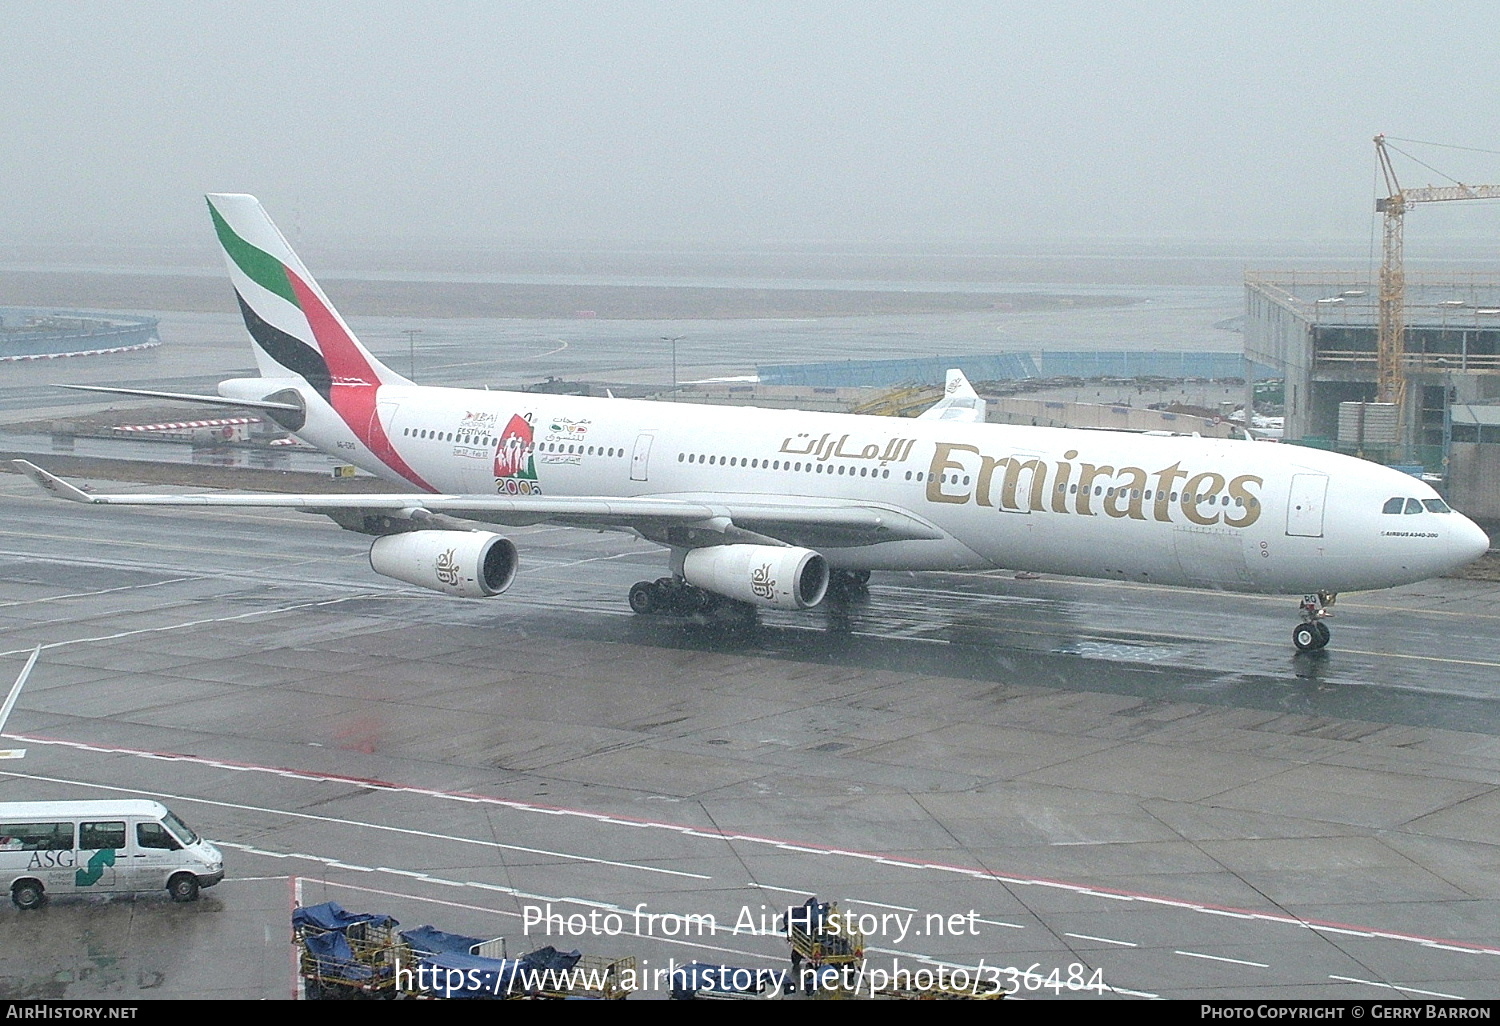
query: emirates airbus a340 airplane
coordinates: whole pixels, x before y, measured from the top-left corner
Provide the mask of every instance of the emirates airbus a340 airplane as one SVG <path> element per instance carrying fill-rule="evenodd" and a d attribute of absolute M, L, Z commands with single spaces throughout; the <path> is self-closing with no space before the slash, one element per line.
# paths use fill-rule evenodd
<path fill-rule="evenodd" d="M 1327 609 L 1339 591 L 1386 588 L 1435 576 L 1480 556 L 1488 537 L 1420 480 L 1373 463 L 1316 449 L 1243 441 L 985 424 L 983 403 L 957 371 L 949 374 L 948 395 L 918 420 L 418 386 L 382 365 L 359 343 L 254 197 L 216 193 L 207 200 L 262 376 L 223 381 L 216 397 L 121 389 L 100 390 L 259 409 L 303 440 L 402 487 L 384 495 L 107 495 L 86 493 L 26 462 L 17 467 L 56 496 L 91 504 L 286 507 L 327 515 L 347 529 L 375 536 L 368 558 L 378 574 L 455 596 L 484 597 L 502 594 L 516 577 L 517 548 L 490 525 L 554 524 L 631 531 L 668 549 L 671 575 L 633 586 L 628 599 L 634 611 L 753 619 L 757 607 L 806 610 L 834 594 L 857 594 L 872 570 L 1014 569 L 1166 585 L 1303 596 L 1292 642 L 1303 651 L 1328 644 Z"/>

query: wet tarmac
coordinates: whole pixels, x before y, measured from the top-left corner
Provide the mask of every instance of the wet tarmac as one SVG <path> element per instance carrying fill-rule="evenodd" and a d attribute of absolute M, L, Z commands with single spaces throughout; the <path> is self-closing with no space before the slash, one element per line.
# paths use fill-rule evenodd
<path fill-rule="evenodd" d="M 290 903 L 328 900 L 477 936 L 505 936 L 512 954 L 550 943 L 664 968 L 693 958 L 778 968 L 787 954 L 768 917 L 815 894 L 864 915 L 871 970 L 961 968 L 975 980 L 1036 998 L 1494 998 L 1500 995 L 1499 714 L 1496 586 L 1449 580 L 1340 599 L 1331 648 L 1313 657 L 1292 654 L 1293 601 L 1003 574 L 876 574 L 867 602 L 808 614 L 768 613 L 744 633 L 629 614 L 623 597 L 631 582 L 661 574 L 660 552 L 627 536 L 542 528 L 515 531 L 524 569 L 508 594 L 488 601 L 453 601 L 371 575 L 361 539 L 312 516 L 264 511 L 220 514 L 90 509 L 49 501 L 9 474 L 0 480 L 0 656 L 16 670 L 35 644 L 44 652 L 7 730 L 30 753 L 0 771 L 3 800 L 155 794 L 227 851 L 228 879 L 188 907 L 157 896 L 55 900 L 39 913 L 1 907 L 0 997 L 291 997 L 296 991 L 287 926 Z M 578 935 L 566 918 L 594 916 Z"/>
<path fill-rule="evenodd" d="M 226 851 L 228 878 L 189 906 L 160 895 L 56 900 L 37 913 L 0 906 L 0 998 L 296 997 L 288 923 L 291 904 L 326 900 L 482 937 L 505 936 L 512 955 L 546 944 L 637 958 L 648 971 L 697 958 L 755 967 L 787 964 L 773 913 L 814 895 L 864 915 L 871 970 L 964 970 L 975 987 L 1035 998 L 1500 998 L 1500 592 L 1492 583 L 1446 580 L 1340 599 L 1329 650 L 1293 654 L 1294 601 L 1011 574 L 876 574 L 867 601 L 800 614 L 772 612 L 741 633 L 628 613 L 628 586 L 665 572 L 661 551 L 627 536 L 541 527 L 513 532 L 524 562 L 514 588 L 491 601 L 456 601 L 374 576 L 361 538 L 299 513 L 92 509 L 49 500 L 16 475 L 0 475 L 0 680 L 40 644 L 44 651 L 6 731 L 27 758 L 0 764 L 0 800 L 155 794 Z M 756 363 L 1032 348 L 1232 348 L 1238 338 L 1211 326 L 1236 312 L 1237 289 L 1158 295 L 1125 310 L 861 321 L 556 323 L 366 319 L 354 325 L 375 350 L 425 383 L 517 382 L 552 374 L 666 382 L 669 353 L 656 336 L 681 335 L 682 378 L 744 373 Z M 0 409 L 8 423 L 101 406 L 94 398 L 50 389 L 58 381 L 201 391 L 250 365 L 242 326 L 230 315 L 163 314 L 163 349 L 146 360 L 69 361 L 9 371 Z"/>

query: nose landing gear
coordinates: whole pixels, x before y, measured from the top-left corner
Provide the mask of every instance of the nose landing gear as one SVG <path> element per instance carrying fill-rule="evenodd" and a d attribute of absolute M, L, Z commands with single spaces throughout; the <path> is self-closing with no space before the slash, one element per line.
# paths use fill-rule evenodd
<path fill-rule="evenodd" d="M 1306 595 L 1299 606 L 1302 620 L 1293 630 L 1292 639 L 1297 651 L 1306 652 L 1320 650 L 1327 646 L 1331 637 L 1331 632 L 1324 619 L 1331 616 L 1337 593 L 1321 591 L 1314 595 Z"/>

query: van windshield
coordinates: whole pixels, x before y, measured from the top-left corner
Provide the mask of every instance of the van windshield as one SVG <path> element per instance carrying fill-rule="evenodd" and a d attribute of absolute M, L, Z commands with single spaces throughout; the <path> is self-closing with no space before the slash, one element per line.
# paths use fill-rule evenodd
<path fill-rule="evenodd" d="M 200 839 L 191 828 L 190 828 L 172 812 L 168 811 L 162 821 L 174 835 L 185 845 L 198 843 Z"/>

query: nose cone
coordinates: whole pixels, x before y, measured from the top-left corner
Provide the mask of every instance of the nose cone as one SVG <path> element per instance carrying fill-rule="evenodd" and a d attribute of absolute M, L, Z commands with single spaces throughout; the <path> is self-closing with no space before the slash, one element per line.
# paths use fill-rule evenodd
<path fill-rule="evenodd" d="M 1490 549 L 1490 538 L 1477 524 L 1460 514 L 1456 514 L 1460 522 L 1455 525 L 1451 533 L 1451 546 L 1454 554 L 1455 566 L 1466 564 L 1484 555 Z"/>

